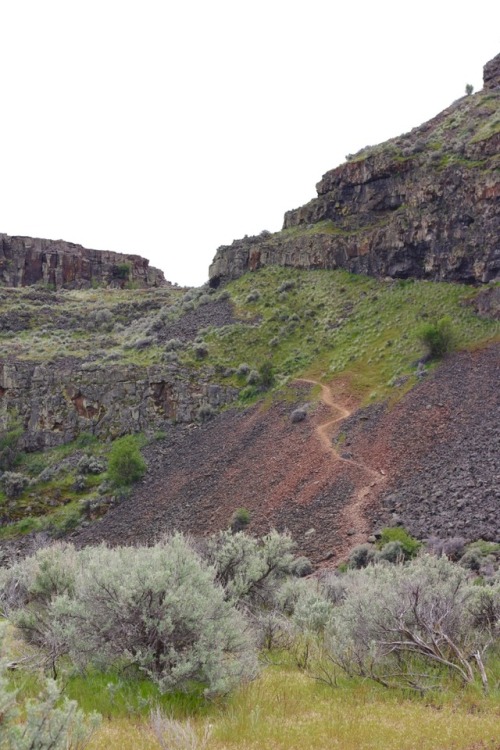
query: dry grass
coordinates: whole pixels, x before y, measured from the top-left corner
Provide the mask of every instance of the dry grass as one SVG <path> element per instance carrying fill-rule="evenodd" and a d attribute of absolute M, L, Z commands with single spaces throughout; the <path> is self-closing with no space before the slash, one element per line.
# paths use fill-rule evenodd
<path fill-rule="evenodd" d="M 337 747 L 346 750 L 500 750 L 500 706 L 493 700 L 474 693 L 441 697 L 433 701 L 406 697 L 401 693 L 384 691 L 375 686 L 359 682 L 333 689 L 313 681 L 298 671 L 268 668 L 256 682 L 242 689 L 221 706 L 213 706 L 210 715 L 213 731 L 207 746 L 209 750 L 269 750 L 331 750 Z M 159 746 L 148 726 L 147 719 L 137 720 L 123 718 L 104 723 L 88 750 L 133 750 L 158 750 Z M 208 717 L 191 719 L 201 737 Z"/>

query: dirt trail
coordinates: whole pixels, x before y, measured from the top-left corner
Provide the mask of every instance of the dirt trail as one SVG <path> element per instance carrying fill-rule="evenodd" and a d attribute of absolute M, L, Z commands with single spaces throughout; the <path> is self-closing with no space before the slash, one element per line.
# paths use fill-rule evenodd
<path fill-rule="evenodd" d="M 326 405 L 337 412 L 337 416 L 322 423 L 314 429 L 321 443 L 335 461 L 356 467 L 369 476 L 371 481 L 358 489 L 354 498 L 343 511 L 340 523 L 339 534 L 339 543 L 336 549 L 335 562 L 339 562 L 346 558 L 351 548 L 355 545 L 365 541 L 369 531 L 369 524 L 366 514 L 366 510 L 370 503 L 373 488 L 386 480 L 385 472 L 381 469 L 374 469 L 361 462 L 342 457 L 332 444 L 332 428 L 335 424 L 340 423 L 350 416 L 351 411 L 335 400 L 331 388 L 313 379 L 301 378 L 297 381 L 312 384 L 321 388 L 321 401 Z"/>

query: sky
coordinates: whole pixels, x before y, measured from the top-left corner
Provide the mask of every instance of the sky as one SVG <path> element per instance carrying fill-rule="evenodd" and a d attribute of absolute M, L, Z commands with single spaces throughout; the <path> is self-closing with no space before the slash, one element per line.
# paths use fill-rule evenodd
<path fill-rule="evenodd" d="M 416 3 L 388 0 L 286 0 L 0 0 L 0 233 L 70 240 L 90 248 L 140 254 L 165 273 L 166 279 L 184 285 L 202 285 L 208 278 L 208 268 L 217 248 L 239 237 L 281 229 L 284 211 L 301 206 L 316 195 L 315 186 L 324 173 L 343 162 L 347 154 L 405 132 L 433 116 L 464 94 L 466 83 L 482 88 L 482 66 L 500 51 L 500 1 L 476 0 L 473 4 L 423 0 Z"/>

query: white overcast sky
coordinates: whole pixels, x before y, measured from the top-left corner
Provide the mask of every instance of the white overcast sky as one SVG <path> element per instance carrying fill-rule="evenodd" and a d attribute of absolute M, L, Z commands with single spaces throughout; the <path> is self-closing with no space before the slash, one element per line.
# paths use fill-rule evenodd
<path fill-rule="evenodd" d="M 241 236 L 281 228 L 283 213 L 310 200 L 323 173 L 342 162 L 346 154 L 404 132 L 433 116 L 463 94 L 466 82 L 482 88 L 482 65 L 500 52 L 500 1 L 388 0 L 139 0 L 0 0 L 0 232 L 74 241 L 89 247 L 141 254 L 163 270 L 170 281 L 197 286 L 208 279 L 208 268 L 217 247 Z"/>

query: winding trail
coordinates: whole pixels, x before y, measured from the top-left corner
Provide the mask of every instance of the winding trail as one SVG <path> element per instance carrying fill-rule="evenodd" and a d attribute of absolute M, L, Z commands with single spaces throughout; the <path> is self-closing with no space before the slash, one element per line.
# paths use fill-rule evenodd
<path fill-rule="evenodd" d="M 370 477 L 370 482 L 357 490 L 354 500 L 345 507 L 341 514 L 339 529 L 339 543 L 335 551 L 336 564 L 346 558 L 353 546 L 365 541 L 369 531 L 369 525 L 365 512 L 369 504 L 373 488 L 386 480 L 385 472 L 381 469 L 374 469 L 361 462 L 348 458 L 344 458 L 332 444 L 332 427 L 348 418 L 352 412 L 334 399 L 332 389 L 316 380 L 298 377 L 297 382 L 308 383 L 321 388 L 321 402 L 337 412 L 338 416 L 321 423 L 314 429 L 321 443 L 335 461 L 355 467 Z"/>

